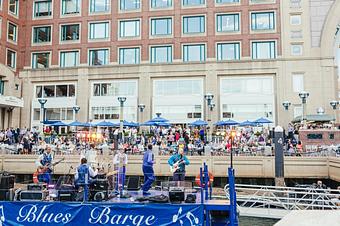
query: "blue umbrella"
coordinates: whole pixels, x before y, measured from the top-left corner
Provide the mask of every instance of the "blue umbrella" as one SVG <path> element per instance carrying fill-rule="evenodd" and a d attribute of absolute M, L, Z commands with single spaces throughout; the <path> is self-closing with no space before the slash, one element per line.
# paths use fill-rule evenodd
<path fill-rule="evenodd" d="M 69 126 L 76 126 L 76 127 L 80 126 L 80 127 L 84 125 L 85 124 L 78 121 L 75 121 L 71 123 L 70 122 Z"/>
<path fill-rule="evenodd" d="M 170 121 L 166 119 L 161 117 L 156 117 L 148 121 L 155 122 L 166 122 Z"/>
<path fill-rule="evenodd" d="M 155 122 L 155 125 L 158 126 L 168 127 L 172 125 L 168 122 Z"/>
<path fill-rule="evenodd" d="M 82 126 L 85 127 L 94 127 L 95 125 L 89 122 L 84 123 Z"/>
<path fill-rule="evenodd" d="M 254 121 L 253 122 L 257 124 L 265 124 L 274 123 L 268 119 L 262 117 Z"/>
<path fill-rule="evenodd" d="M 214 124 L 217 126 L 231 126 L 240 124 L 239 122 L 229 119 L 225 121 L 220 121 Z"/>
<path fill-rule="evenodd" d="M 139 126 L 138 123 L 130 122 L 129 122 L 125 120 L 123 120 L 123 126 L 126 127 L 138 127 Z M 115 127 L 119 127 L 120 125 L 120 123 L 116 124 L 115 123 Z"/>
<path fill-rule="evenodd" d="M 239 124 L 239 126 L 256 126 L 256 123 L 252 122 L 248 120 L 245 121 Z"/>
<path fill-rule="evenodd" d="M 118 124 L 111 123 L 113 122 L 105 121 L 101 121 L 103 122 L 98 122 L 100 123 L 95 124 L 95 126 L 102 127 L 114 127 Z"/>
<path fill-rule="evenodd" d="M 52 124 L 50 125 L 52 126 L 69 126 L 65 123 L 60 121 Z"/>
<path fill-rule="evenodd" d="M 52 121 L 48 120 L 45 120 L 44 123 L 44 125 L 51 125 L 57 123 L 62 121 L 56 121 L 52 120 L 54 121 L 50 120 Z"/>
<path fill-rule="evenodd" d="M 209 124 L 205 121 L 201 120 L 197 120 L 189 124 L 192 126 L 205 126 Z"/>

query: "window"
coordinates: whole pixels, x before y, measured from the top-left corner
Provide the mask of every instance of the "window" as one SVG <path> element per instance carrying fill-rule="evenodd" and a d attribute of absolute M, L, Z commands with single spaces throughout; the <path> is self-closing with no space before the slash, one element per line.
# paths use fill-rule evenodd
<path fill-rule="evenodd" d="M 259 13 L 251 13 L 251 23 L 252 30 L 271 30 L 275 29 L 275 25 L 274 12 L 263 12 Z"/>
<path fill-rule="evenodd" d="M 120 82 L 102 83 L 94 83 L 93 86 L 93 96 L 136 96 L 137 87 L 137 83 L 134 81 L 118 81 Z"/>
<path fill-rule="evenodd" d="M 263 3 L 261 4 L 266 3 L 264 4 L 269 3 L 275 3 L 275 0 L 250 0 L 252 4 L 253 3 L 256 4 L 259 3 Z"/>
<path fill-rule="evenodd" d="M 17 16 L 18 14 L 18 7 L 19 1 L 17 0 L 9 0 L 8 7 L 9 12 Z"/>
<path fill-rule="evenodd" d="M 302 53 L 303 45 L 301 44 L 291 44 L 291 55 L 293 56 L 297 56 L 302 55 Z"/>
<path fill-rule="evenodd" d="M 229 60 L 239 60 L 240 58 L 240 44 L 238 43 L 220 43 L 218 44 L 217 45 L 217 59 L 218 61 Z"/>
<path fill-rule="evenodd" d="M 75 85 L 71 84 L 67 85 L 68 84 L 62 84 L 60 85 L 52 85 L 36 86 L 36 98 L 44 98 L 48 97 L 52 98 L 57 97 L 75 97 Z"/>
<path fill-rule="evenodd" d="M 60 67 L 73 67 L 78 65 L 79 63 L 79 51 L 66 51 L 64 52 L 60 52 Z"/>
<path fill-rule="evenodd" d="M 293 25 L 301 25 L 301 15 L 291 15 L 290 18 L 290 24 Z"/>
<path fill-rule="evenodd" d="M 123 48 L 119 49 L 119 64 L 139 64 L 140 62 L 140 48 L 136 47 L 137 48 Z"/>
<path fill-rule="evenodd" d="M 151 8 L 167 8 L 172 6 L 172 0 L 151 0 Z"/>
<path fill-rule="evenodd" d="M 293 74 L 292 76 L 292 80 L 293 92 L 299 93 L 303 91 L 304 91 L 304 75 L 302 74 Z"/>
<path fill-rule="evenodd" d="M 8 25 L 8 40 L 15 42 L 17 42 L 17 25 L 13 24 L 9 22 Z"/>
<path fill-rule="evenodd" d="M 205 61 L 205 45 L 203 44 L 198 44 L 196 45 L 184 45 L 183 48 L 183 61 L 186 62 L 194 61 L 198 61 L 202 62 Z"/>
<path fill-rule="evenodd" d="M 203 16 L 191 16 L 189 17 L 183 17 L 183 32 L 184 34 L 197 33 L 204 33 L 205 31 L 205 17 Z"/>
<path fill-rule="evenodd" d="M 216 0 L 216 3 L 223 3 L 221 4 L 226 3 L 237 3 L 240 1 L 238 0 Z"/>
<path fill-rule="evenodd" d="M 159 19 L 151 19 L 151 35 L 171 35 L 172 33 L 172 18 L 163 18 Z"/>
<path fill-rule="evenodd" d="M 138 37 L 140 34 L 140 20 L 134 20 L 130 21 L 120 21 L 120 37 Z"/>
<path fill-rule="evenodd" d="M 12 68 L 15 69 L 16 67 L 16 52 L 15 52 L 11 50 L 7 50 L 7 66 Z"/>
<path fill-rule="evenodd" d="M 52 15 L 52 0 L 40 1 L 39 2 L 38 0 L 34 2 L 34 17 L 47 17 Z"/>
<path fill-rule="evenodd" d="M 79 40 L 79 24 L 72 24 L 68 25 L 61 25 L 61 41 L 74 41 Z"/>
<path fill-rule="evenodd" d="M 120 0 L 120 10 L 125 11 L 131 10 L 135 10 L 140 9 L 140 0 Z"/>
<path fill-rule="evenodd" d="M 72 14 L 76 14 L 80 13 L 80 0 L 62 0 L 62 14 L 65 15 Z"/>
<path fill-rule="evenodd" d="M 172 61 L 172 46 L 159 46 L 155 47 L 151 47 L 151 63 L 171 63 Z"/>
<path fill-rule="evenodd" d="M 0 95 L 4 95 L 5 92 L 4 91 L 5 80 L 4 82 L 1 77 L 0 80 Z M 0 3 L 1 4 L 1 1 Z M 0 6 L 1 8 L 1 5 Z"/>
<path fill-rule="evenodd" d="M 92 39 L 108 39 L 109 37 L 109 22 L 100 22 L 98 23 L 90 23 L 89 38 Z"/>
<path fill-rule="evenodd" d="M 201 5 L 205 4 L 205 0 L 182 0 L 182 5 L 185 6 L 192 6 Z"/>
<path fill-rule="evenodd" d="M 266 41 L 262 42 L 252 42 L 252 58 L 255 59 L 272 59 L 276 58 L 276 45 L 275 41 Z"/>
<path fill-rule="evenodd" d="M 90 12 L 93 13 L 98 13 L 109 12 L 110 10 L 110 0 L 91 0 L 90 3 Z"/>
<path fill-rule="evenodd" d="M 45 26 L 43 27 L 34 27 L 33 30 L 33 43 L 46 43 L 51 42 L 51 26 Z"/>
<path fill-rule="evenodd" d="M 201 96 L 203 92 L 203 85 L 202 80 L 198 79 L 170 79 L 160 80 L 156 79 L 155 81 L 154 79 L 154 96 L 189 96 L 191 100 L 193 96 Z M 171 103 L 168 104 L 172 105 Z"/>
<path fill-rule="evenodd" d="M 97 49 L 95 50 L 90 50 L 89 53 L 89 65 L 92 66 L 107 65 L 109 61 L 109 50 L 107 49 Z"/>
<path fill-rule="evenodd" d="M 217 20 L 216 25 L 217 23 L 217 32 L 226 32 L 239 31 L 239 14 L 225 14 L 221 15 L 217 15 L 216 20 Z"/>
<path fill-rule="evenodd" d="M 301 116 L 302 116 L 303 111 L 303 107 L 300 105 L 296 105 L 295 107 L 294 105 L 293 114 L 294 114 L 294 118 Z"/>
<path fill-rule="evenodd" d="M 49 59 L 50 53 L 46 53 L 46 52 L 44 53 L 33 53 L 32 56 L 32 68 L 34 69 L 49 68 Z"/>

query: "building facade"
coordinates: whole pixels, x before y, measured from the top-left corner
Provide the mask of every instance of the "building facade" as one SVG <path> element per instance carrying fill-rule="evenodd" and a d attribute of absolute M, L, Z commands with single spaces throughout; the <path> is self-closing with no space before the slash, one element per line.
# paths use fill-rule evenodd
<path fill-rule="evenodd" d="M 334 113 L 328 103 L 338 96 L 335 56 L 337 55 L 336 34 L 339 18 L 335 10 L 340 8 L 340 3 L 333 0 L 152 0 L 46 0 L 24 1 L 2 1 L 1 13 L 2 41 L 1 51 L 10 56 L 9 48 L 17 53 L 15 64 L 0 57 L 0 61 L 16 72 L 21 80 L 21 95 L 26 99 L 20 115 L 21 126 L 40 126 L 40 109 L 39 98 L 46 98 L 46 120 L 60 120 L 70 122 L 76 119 L 80 121 L 119 121 L 119 108 L 118 95 L 127 97 L 124 107 L 124 118 L 130 121 L 144 122 L 159 113 L 173 123 L 188 123 L 201 118 L 213 122 L 230 118 L 240 121 L 266 117 L 278 124 L 284 125 L 303 112 L 298 93 L 304 90 L 310 93 L 307 103 L 307 113 L 314 113 L 316 108 L 322 107 L 330 114 Z M 215 108 L 209 109 L 204 97 L 208 93 L 213 93 Z M 282 106 L 284 100 L 292 103 L 287 112 Z M 76 117 L 72 109 L 76 104 L 81 108 Z M 144 112 L 138 112 L 138 104 L 146 104 Z M 12 17 L 13 6 L 18 11 L 18 18 Z M 17 43 L 12 40 L 16 35 Z M 16 29 L 9 25 L 17 25 Z"/>

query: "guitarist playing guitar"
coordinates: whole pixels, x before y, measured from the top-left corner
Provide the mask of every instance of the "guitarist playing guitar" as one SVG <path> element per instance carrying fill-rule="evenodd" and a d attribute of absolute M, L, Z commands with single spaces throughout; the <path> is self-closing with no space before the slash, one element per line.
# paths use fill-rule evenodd
<path fill-rule="evenodd" d="M 174 154 L 168 161 L 169 166 L 170 164 L 171 172 L 173 172 L 173 181 L 184 181 L 185 179 L 185 166 L 190 164 L 190 163 L 188 159 L 184 154 L 184 152 L 183 148 L 179 148 L 178 153 L 179 154 Z"/>
<path fill-rule="evenodd" d="M 43 182 L 49 184 L 50 184 L 51 180 L 51 175 L 52 171 L 51 167 L 59 163 L 65 159 L 63 159 L 55 163 L 52 163 L 53 159 L 53 157 L 51 151 L 51 147 L 48 145 L 46 145 L 45 151 L 39 156 L 35 163 L 37 167 L 37 171 L 33 174 L 33 182 L 36 183 Z"/>

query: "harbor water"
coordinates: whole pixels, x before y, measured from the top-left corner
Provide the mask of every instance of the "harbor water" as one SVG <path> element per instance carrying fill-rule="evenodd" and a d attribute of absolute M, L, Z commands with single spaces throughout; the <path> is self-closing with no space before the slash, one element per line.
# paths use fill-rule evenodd
<path fill-rule="evenodd" d="M 280 220 L 276 219 L 262 218 L 250 217 L 240 217 L 239 220 L 239 225 L 242 226 L 272 226 Z"/>

